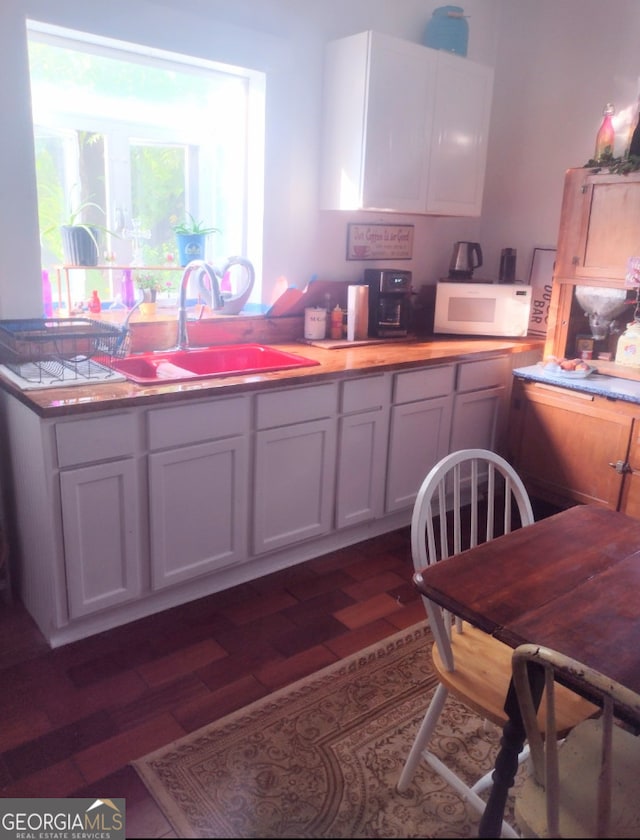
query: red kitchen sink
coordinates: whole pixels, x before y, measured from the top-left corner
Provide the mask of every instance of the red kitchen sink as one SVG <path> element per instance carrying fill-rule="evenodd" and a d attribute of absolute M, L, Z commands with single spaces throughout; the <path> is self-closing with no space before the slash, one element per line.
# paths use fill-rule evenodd
<path fill-rule="evenodd" d="M 319 365 L 318 361 L 313 360 L 266 345 L 252 344 L 239 344 L 190 349 L 143 353 L 112 360 L 110 366 L 130 380 L 142 384 L 159 383 L 277 371 Z"/>

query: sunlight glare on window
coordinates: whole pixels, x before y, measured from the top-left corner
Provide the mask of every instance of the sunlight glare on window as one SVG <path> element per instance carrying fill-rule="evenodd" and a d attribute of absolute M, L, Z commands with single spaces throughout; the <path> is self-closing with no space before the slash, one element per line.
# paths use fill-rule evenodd
<path fill-rule="evenodd" d="M 173 225 L 185 221 L 187 214 L 220 231 L 207 237 L 206 259 L 217 264 L 233 254 L 246 256 L 256 267 L 257 280 L 253 300 L 260 301 L 264 135 L 264 74 L 95 38 L 91 42 L 65 30 L 33 23 L 29 27 L 29 54 L 43 269 L 53 272 L 68 263 L 60 226 L 79 222 L 99 231 L 98 269 L 72 271 L 72 301 L 85 301 L 95 288 L 103 301 L 114 301 L 121 293 L 122 267 L 141 264 L 166 269 L 177 266 Z"/>

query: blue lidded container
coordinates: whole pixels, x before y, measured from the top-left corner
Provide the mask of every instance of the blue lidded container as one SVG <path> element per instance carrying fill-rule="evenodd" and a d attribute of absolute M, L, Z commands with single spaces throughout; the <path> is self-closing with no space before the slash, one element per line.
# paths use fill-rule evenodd
<path fill-rule="evenodd" d="M 467 55 L 469 27 L 462 7 L 447 5 L 435 9 L 430 20 L 426 26 L 424 40 L 425 46 L 450 52 L 463 56 Z"/>

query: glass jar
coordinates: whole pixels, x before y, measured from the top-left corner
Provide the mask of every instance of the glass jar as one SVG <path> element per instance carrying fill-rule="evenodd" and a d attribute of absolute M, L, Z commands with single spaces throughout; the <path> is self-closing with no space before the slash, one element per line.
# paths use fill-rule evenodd
<path fill-rule="evenodd" d="M 615 359 L 616 364 L 631 366 L 640 367 L 640 321 L 634 321 L 628 324 L 625 331 L 618 340 Z"/>

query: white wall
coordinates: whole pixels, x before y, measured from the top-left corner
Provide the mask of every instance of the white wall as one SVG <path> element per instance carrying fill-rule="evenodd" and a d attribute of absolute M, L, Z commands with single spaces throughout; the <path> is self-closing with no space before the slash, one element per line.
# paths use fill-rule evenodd
<path fill-rule="evenodd" d="M 38 235 L 25 30 L 25 17 L 130 41 L 256 67 L 267 72 L 267 144 L 263 278 L 266 294 L 280 275 L 301 286 L 314 274 L 327 279 L 360 279 L 363 269 L 375 264 L 345 261 L 347 223 L 353 221 L 386 221 L 415 224 L 414 259 L 401 267 L 413 270 L 416 284 L 433 283 L 447 272 L 452 243 L 459 239 L 481 241 L 485 257 L 483 276 L 496 278 L 501 247 L 517 247 L 519 279 L 527 280 L 532 247 L 555 245 L 564 169 L 583 164 L 590 155 L 604 102 L 612 100 L 620 107 L 635 99 L 639 70 L 633 36 L 637 34 L 640 5 L 636 0 L 611 0 L 607 5 L 589 0 L 460 0 L 470 20 L 469 58 L 497 67 L 484 211 L 480 220 L 319 212 L 318 203 L 320 112 L 323 44 L 329 39 L 372 28 L 419 42 L 438 0 L 248 0 L 136 0 L 134 16 L 130 0 L 113 0 L 101 5 L 83 0 L 5 0 L 0 7 L 0 95 L 4 133 L 0 163 L 0 318 L 41 315 Z"/>
<path fill-rule="evenodd" d="M 497 272 L 501 247 L 518 248 L 517 272 L 520 280 L 528 281 L 533 247 L 556 247 L 564 174 L 568 168 L 583 166 L 594 154 L 595 139 L 605 104 L 610 100 L 617 108 L 616 122 L 623 123 L 638 98 L 640 70 L 638 39 L 640 32 L 640 4 L 635 0 L 611 0 L 607 4 L 594 0 L 501 0 L 500 38 L 497 52 L 493 109 L 483 215 L 479 233 L 487 264 Z M 616 140 L 615 154 L 623 153 L 624 133 L 623 126 Z"/>

